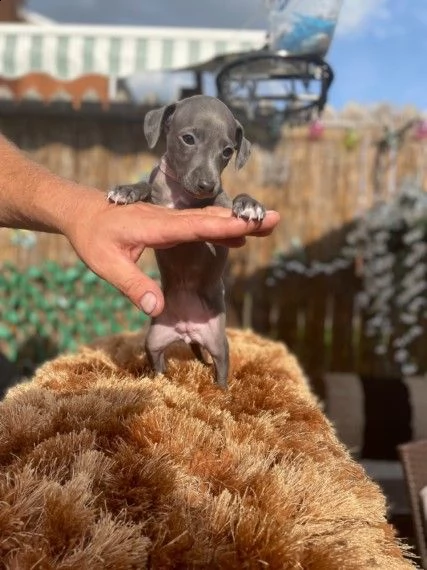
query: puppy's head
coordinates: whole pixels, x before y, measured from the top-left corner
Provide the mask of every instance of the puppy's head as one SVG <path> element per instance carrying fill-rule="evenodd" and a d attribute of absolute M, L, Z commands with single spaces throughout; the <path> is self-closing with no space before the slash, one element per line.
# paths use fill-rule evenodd
<path fill-rule="evenodd" d="M 243 128 L 225 104 L 213 97 L 197 95 L 147 113 L 144 123 L 144 131 L 150 148 L 154 148 L 163 131 L 166 135 L 167 148 L 166 152 L 168 165 L 172 168 L 178 180 L 186 191 L 199 198 L 215 197 L 221 187 L 221 174 L 235 153 L 236 168 L 241 169 L 250 156 L 250 143 L 244 136 Z"/>

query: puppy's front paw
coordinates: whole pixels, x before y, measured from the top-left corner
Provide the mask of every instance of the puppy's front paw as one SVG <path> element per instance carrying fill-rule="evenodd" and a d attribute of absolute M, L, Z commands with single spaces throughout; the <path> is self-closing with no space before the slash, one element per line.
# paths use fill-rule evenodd
<path fill-rule="evenodd" d="M 138 201 L 135 191 L 132 186 L 116 186 L 110 190 L 107 195 L 108 200 L 117 204 L 129 204 Z"/>
<path fill-rule="evenodd" d="M 239 194 L 233 201 L 232 211 L 234 216 L 244 218 L 248 220 L 253 220 L 262 221 L 266 215 L 266 211 L 263 205 L 253 198 L 246 194 Z"/>
<path fill-rule="evenodd" d="M 130 204 L 140 201 L 146 201 L 149 196 L 150 192 L 150 186 L 146 183 L 142 182 L 142 183 L 133 184 L 129 185 L 120 185 L 116 186 L 109 191 L 107 195 L 107 199 L 112 202 L 123 205 Z"/>

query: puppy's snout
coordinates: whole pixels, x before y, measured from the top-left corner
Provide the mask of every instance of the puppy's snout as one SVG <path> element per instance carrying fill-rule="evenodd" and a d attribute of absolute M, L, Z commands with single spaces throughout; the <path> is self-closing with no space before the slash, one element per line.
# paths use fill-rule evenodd
<path fill-rule="evenodd" d="M 198 189 L 202 191 L 208 193 L 208 192 L 212 192 L 215 188 L 215 183 L 216 182 L 204 179 L 198 182 Z"/>

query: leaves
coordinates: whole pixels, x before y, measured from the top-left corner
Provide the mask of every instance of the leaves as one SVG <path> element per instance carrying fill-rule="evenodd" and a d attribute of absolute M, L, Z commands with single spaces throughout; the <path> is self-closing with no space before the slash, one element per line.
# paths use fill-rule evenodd
<path fill-rule="evenodd" d="M 0 349 L 11 359 L 24 362 L 32 367 L 60 352 L 74 350 L 78 345 L 92 341 L 95 337 L 117 333 L 123 330 L 136 330 L 143 325 L 147 317 L 136 309 L 120 292 L 89 270 L 85 264 L 79 261 L 72 266 L 64 267 L 55 262 L 48 261 L 40 265 L 32 266 L 23 272 L 9 263 L 3 265 L 0 277 L 0 306 L 2 307 L 0 325 Z"/>

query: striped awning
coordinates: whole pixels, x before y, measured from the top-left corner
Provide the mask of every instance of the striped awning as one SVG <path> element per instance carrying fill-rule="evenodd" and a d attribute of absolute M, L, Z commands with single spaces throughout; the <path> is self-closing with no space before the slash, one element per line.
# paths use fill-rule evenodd
<path fill-rule="evenodd" d="M 44 72 L 61 79 L 73 79 L 83 74 L 94 73 L 117 77 L 126 77 L 147 71 L 184 68 L 208 61 L 217 55 L 242 52 L 262 47 L 265 41 L 265 32 L 245 30 L 181 28 L 92 26 L 70 25 L 41 26 L 21 24 L 0 24 L 0 76 L 9 77 L 17 77 L 32 72 Z"/>

